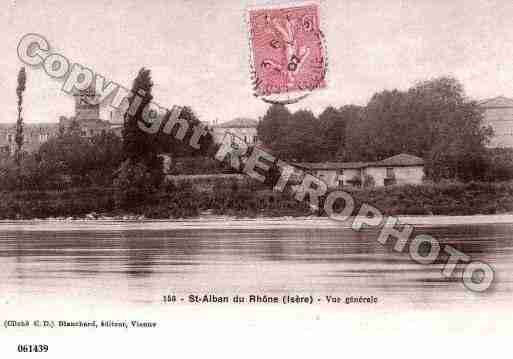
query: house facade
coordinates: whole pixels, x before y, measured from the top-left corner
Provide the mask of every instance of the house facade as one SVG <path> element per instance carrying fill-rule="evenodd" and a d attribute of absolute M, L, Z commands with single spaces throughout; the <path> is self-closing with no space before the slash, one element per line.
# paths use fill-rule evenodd
<path fill-rule="evenodd" d="M 503 148 L 513 148 L 513 99 L 500 96 L 490 99 L 484 100 L 479 102 L 479 106 L 483 109 L 484 120 L 484 124 L 491 126 L 494 131 L 494 134 L 490 142 L 489 147 L 496 148 L 502 147 Z"/>
<path fill-rule="evenodd" d="M 68 129 L 75 120 L 79 130 L 82 137 L 90 138 L 111 131 L 111 126 L 109 122 L 99 119 L 82 119 L 78 120 L 75 118 L 66 118 L 64 117 L 60 119 L 59 124 L 64 130 Z"/>
<path fill-rule="evenodd" d="M 59 123 L 40 123 L 38 124 L 25 124 L 23 129 L 24 141 L 23 149 L 28 152 L 32 152 L 37 151 L 42 144 L 51 138 L 57 136 L 59 129 Z M 0 124 L 0 152 L 5 155 L 10 155 L 14 153 L 16 148 L 15 138 L 16 134 L 16 124 Z"/>
<path fill-rule="evenodd" d="M 379 187 L 390 185 L 421 184 L 424 177 L 424 160 L 418 157 L 406 154 L 400 154 L 380 161 L 372 162 L 332 162 L 310 163 L 300 163 L 294 164 L 294 166 L 314 175 L 326 183 L 329 188 L 339 188 L 345 186 L 355 186 L 357 187 L 366 185 Z"/>
<path fill-rule="evenodd" d="M 212 127 L 213 135 L 215 143 L 221 143 L 224 136 L 226 132 L 229 132 L 240 138 L 241 140 L 250 145 L 257 144 L 257 129 L 258 121 L 253 119 L 247 118 L 236 118 L 236 119 L 226 122 L 219 124 L 215 123 Z"/>

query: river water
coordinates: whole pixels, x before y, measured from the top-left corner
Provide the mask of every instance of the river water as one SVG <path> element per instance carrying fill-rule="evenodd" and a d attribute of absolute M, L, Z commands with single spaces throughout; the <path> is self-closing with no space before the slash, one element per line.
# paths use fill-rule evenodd
<path fill-rule="evenodd" d="M 498 307 L 513 307 L 513 223 L 479 224 L 421 225 L 414 232 L 434 235 L 442 244 L 450 244 L 477 260 L 487 261 L 496 271 L 496 281 L 492 289 L 486 293 L 478 294 L 467 291 L 459 280 L 441 276 L 442 261 L 430 266 L 417 265 L 406 256 L 376 242 L 377 232 L 369 229 L 356 232 L 346 226 L 326 220 L 283 219 L 270 221 L 211 220 L 166 222 L 159 221 L 149 222 L 85 221 L 70 222 L 48 221 L 3 222 L 0 226 L 0 291 L 3 305 L 21 307 L 29 303 L 85 303 L 103 306 L 133 305 L 144 306 L 162 304 L 164 294 L 174 294 L 187 305 L 189 295 L 215 294 L 219 296 L 248 295 L 311 295 L 323 302 L 326 296 L 376 296 L 381 306 L 419 309 L 481 303 Z"/>

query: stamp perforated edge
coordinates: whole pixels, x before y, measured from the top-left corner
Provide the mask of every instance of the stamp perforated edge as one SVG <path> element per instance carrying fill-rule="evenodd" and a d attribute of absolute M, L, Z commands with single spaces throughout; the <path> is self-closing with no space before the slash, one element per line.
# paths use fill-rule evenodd
<path fill-rule="evenodd" d="M 319 16 L 320 21 L 319 26 L 319 32 L 325 65 L 323 78 L 324 84 L 323 88 L 316 87 L 311 90 L 300 90 L 286 91 L 272 95 L 275 96 L 295 96 L 302 98 L 309 95 L 310 93 L 324 90 L 329 87 L 328 77 L 329 71 L 328 49 L 325 36 L 321 26 L 325 21 L 323 13 L 323 0 L 291 0 L 276 2 L 269 2 L 268 0 L 264 0 L 259 3 L 254 1 L 245 7 L 243 16 L 246 28 L 248 59 L 253 96 L 259 98 L 269 97 L 258 93 L 257 88 L 257 79 L 252 44 L 252 38 L 250 18 L 250 12 L 252 11 L 266 9 L 276 9 L 307 6 L 310 5 L 314 5 L 318 6 Z"/>

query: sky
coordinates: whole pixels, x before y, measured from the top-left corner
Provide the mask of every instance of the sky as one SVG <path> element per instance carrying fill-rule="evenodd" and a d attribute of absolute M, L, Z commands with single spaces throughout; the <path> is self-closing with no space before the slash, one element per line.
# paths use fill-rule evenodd
<path fill-rule="evenodd" d="M 0 25 L 4 50 L 1 58 L 0 79 L 0 122 L 14 122 L 16 118 L 16 77 L 22 64 L 17 56 L 17 44 L 25 33 L 39 33 L 49 41 L 53 50 L 128 88 L 142 66 L 152 70 L 154 101 L 169 108 L 176 104 L 191 106 L 202 121 L 228 121 L 236 117 L 259 118 L 269 106 L 252 95 L 249 65 L 249 51 L 245 11 L 250 2 L 237 0 L 44 0 L 1 0 Z M 298 104 L 291 106 L 291 110 L 310 109 L 317 114 L 329 105 L 337 107 L 347 104 L 365 105 L 374 93 L 386 89 L 406 89 L 417 81 L 445 75 L 455 76 L 464 84 L 468 97 L 482 99 L 501 95 L 513 97 L 513 2 L 509 0 L 322 0 L 321 5 L 321 27 L 326 37 L 329 66 L 326 89 L 315 92 Z M 47 76 L 42 69 L 27 67 L 27 88 L 24 99 L 24 118 L 27 123 L 57 122 L 60 116 L 72 116 L 74 111 L 73 99 L 60 90 L 62 83 Z M 104 108 L 101 115 L 106 119 L 109 108 Z"/>

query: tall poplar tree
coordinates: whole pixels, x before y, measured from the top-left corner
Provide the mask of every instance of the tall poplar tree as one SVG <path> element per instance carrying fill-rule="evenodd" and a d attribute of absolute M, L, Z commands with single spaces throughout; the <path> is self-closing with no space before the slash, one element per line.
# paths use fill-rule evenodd
<path fill-rule="evenodd" d="M 134 80 L 131 91 L 132 95 L 129 100 L 129 107 L 124 116 L 123 141 L 123 154 L 124 160 L 117 173 L 114 183 L 118 191 L 118 200 L 124 206 L 133 206 L 144 202 L 152 192 L 158 188 L 164 178 L 162 163 L 162 159 L 158 156 L 159 150 L 156 136 L 141 130 L 138 124 L 140 122 L 146 122 L 143 116 L 144 109 L 153 99 L 151 92 L 153 85 L 150 70 L 142 67 Z"/>
<path fill-rule="evenodd" d="M 155 139 L 150 135 L 139 128 L 138 123 L 140 121 L 146 122 L 143 118 L 143 109 L 152 101 L 153 97 L 151 93 L 153 85 L 151 77 L 151 71 L 145 68 L 141 68 L 137 76 L 134 80 L 131 91 L 132 95 L 129 101 L 129 108 L 132 107 L 135 112 L 132 115 L 129 110 L 125 114 L 124 118 L 123 141 L 123 150 L 125 155 L 125 159 L 129 159 L 132 162 L 143 162 L 146 164 L 150 164 L 157 153 L 157 147 L 155 143 Z"/>
<path fill-rule="evenodd" d="M 19 71 L 17 79 L 17 85 L 16 92 L 18 100 L 17 104 L 18 114 L 16 126 L 16 132 L 15 139 L 16 147 L 15 156 L 15 160 L 18 166 L 20 164 L 21 158 L 22 149 L 24 141 L 23 128 L 22 107 L 23 97 L 23 93 L 26 87 L 26 74 L 25 69 L 23 66 Z"/>

